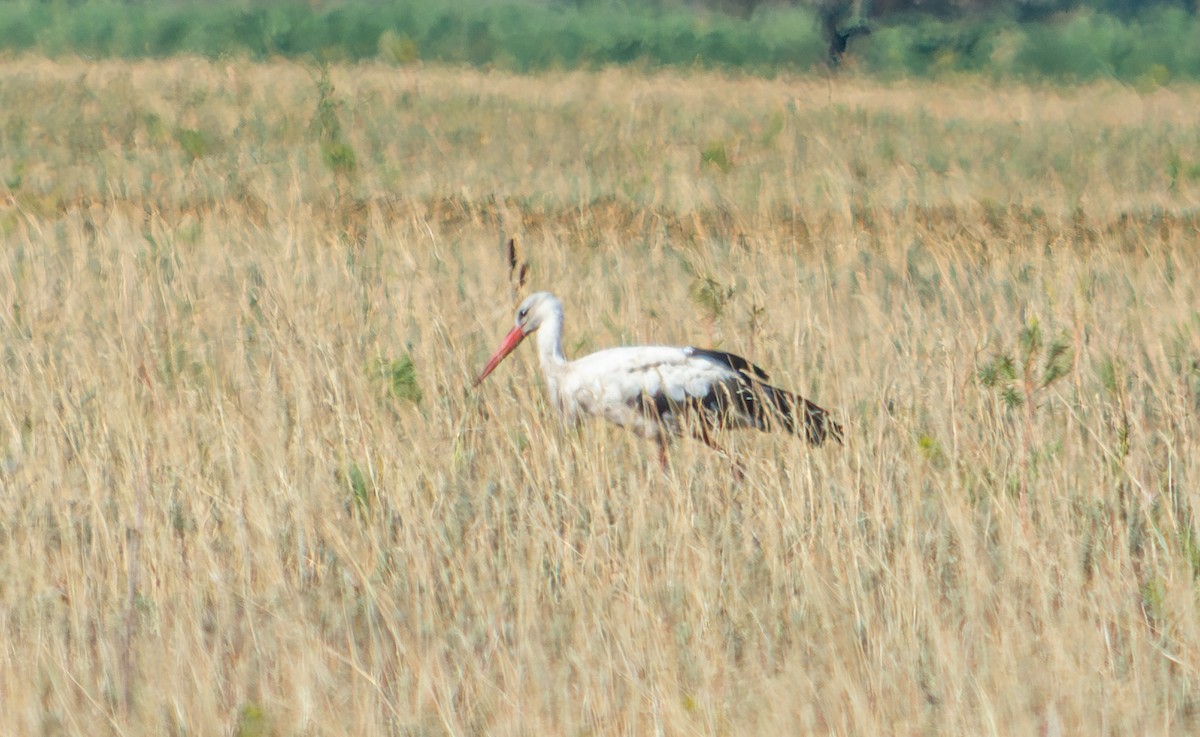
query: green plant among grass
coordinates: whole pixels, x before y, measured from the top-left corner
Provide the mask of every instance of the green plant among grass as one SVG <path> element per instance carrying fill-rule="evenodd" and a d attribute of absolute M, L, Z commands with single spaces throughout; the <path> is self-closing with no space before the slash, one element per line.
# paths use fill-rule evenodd
<path fill-rule="evenodd" d="M 1159 626 L 1166 615 L 1166 584 L 1163 577 L 1155 575 L 1147 578 L 1139 587 L 1140 601 L 1144 616 L 1155 626 Z"/>
<path fill-rule="evenodd" d="M 735 292 L 735 287 L 722 284 L 710 276 L 696 276 L 689 287 L 689 293 L 694 304 L 700 308 L 708 320 L 715 321 L 723 315 L 727 304 Z"/>
<path fill-rule="evenodd" d="M 724 141 L 712 141 L 700 151 L 700 159 L 702 164 L 714 167 L 724 173 L 729 172 L 733 167 L 733 163 L 728 154 Z"/>
<path fill-rule="evenodd" d="M 723 285 L 711 276 L 704 275 L 694 277 L 688 289 L 690 299 L 700 310 L 703 316 L 710 342 L 712 342 L 716 322 L 724 315 L 726 307 L 735 292 L 735 287 Z"/>
<path fill-rule="evenodd" d="M 917 446 L 922 456 L 932 465 L 938 469 L 944 469 L 946 465 L 947 461 L 945 450 L 939 440 L 929 433 L 921 433 L 917 439 Z"/>
<path fill-rule="evenodd" d="M 349 507 L 360 514 L 367 514 L 371 507 L 371 496 L 367 475 L 358 463 L 351 463 L 341 475 L 341 479 L 348 493 L 347 501 Z"/>
<path fill-rule="evenodd" d="M 1190 183 L 1200 181 L 1200 162 L 1192 161 L 1186 161 L 1176 148 L 1171 148 L 1167 156 L 1166 167 L 1166 173 L 1168 180 L 1168 189 L 1173 193 L 1179 193 L 1181 182 Z"/>
<path fill-rule="evenodd" d="M 323 64 L 320 68 L 320 74 L 314 81 L 318 99 L 310 127 L 318 139 L 322 141 L 328 141 L 339 140 L 342 136 L 342 127 L 338 112 L 341 103 L 336 99 L 334 85 L 331 78 L 329 64 Z"/>
<path fill-rule="evenodd" d="M 1129 454 L 1131 446 L 1131 426 L 1129 417 L 1127 387 L 1127 373 L 1120 358 L 1108 354 L 1100 360 L 1095 370 L 1096 376 L 1110 401 L 1116 404 L 1108 414 L 1106 425 L 1108 430 L 1112 435 L 1113 440 L 1110 444 L 1110 461 L 1114 468 L 1119 470 Z"/>
<path fill-rule="evenodd" d="M 318 99 L 316 108 L 310 127 L 318 139 L 322 161 L 329 170 L 340 180 L 348 177 L 354 173 L 357 167 L 357 156 L 353 148 L 344 137 L 342 125 L 338 111 L 342 104 L 335 96 L 335 89 L 330 76 L 328 65 L 323 65 L 319 76 L 315 82 Z"/>
<path fill-rule="evenodd" d="M 380 34 L 379 41 L 379 55 L 385 61 L 397 65 L 408 65 L 419 61 L 419 51 L 416 42 L 411 38 L 389 29 Z"/>
<path fill-rule="evenodd" d="M 323 162 L 328 169 L 338 177 L 347 177 L 355 172 L 357 165 L 357 156 L 354 150 L 347 142 L 340 140 L 329 140 L 320 142 L 320 149 Z"/>
<path fill-rule="evenodd" d="M 1037 318 L 1032 318 L 1018 333 L 1016 350 L 1002 351 L 997 353 L 979 369 L 979 379 L 984 386 L 994 389 L 1009 408 L 1037 406 L 1037 395 L 1068 374 L 1072 366 L 1073 351 L 1066 335 L 1061 333 L 1046 346 Z"/>
<path fill-rule="evenodd" d="M 374 368 L 374 373 L 382 383 L 388 396 L 398 400 L 418 404 L 422 401 L 423 394 L 418 381 L 416 368 L 410 355 L 406 354 L 396 359 L 387 359 L 381 358 L 376 361 Z"/>
<path fill-rule="evenodd" d="M 176 143 L 180 146 L 190 162 L 200 160 L 212 152 L 213 144 L 211 137 L 199 130 L 179 127 L 174 129 L 173 136 Z"/>
<path fill-rule="evenodd" d="M 27 164 L 23 161 L 18 161 L 12 167 L 10 172 L 5 178 L 5 186 L 9 189 L 15 191 L 21 188 L 24 178 L 24 174 Z"/>
<path fill-rule="evenodd" d="M 1046 343 L 1038 320 L 1033 316 L 1018 334 L 1015 348 L 998 352 L 977 371 L 982 385 L 995 391 L 1009 410 L 1022 409 L 1025 445 L 1031 465 L 1030 469 L 1035 470 L 1039 455 L 1034 449 L 1035 417 L 1045 391 L 1069 373 L 1073 364 L 1073 352 L 1066 334 L 1061 334 Z"/>
<path fill-rule="evenodd" d="M 247 702 L 239 709 L 236 737 L 267 737 L 271 734 L 269 727 L 266 711 L 261 705 L 253 702 Z"/>

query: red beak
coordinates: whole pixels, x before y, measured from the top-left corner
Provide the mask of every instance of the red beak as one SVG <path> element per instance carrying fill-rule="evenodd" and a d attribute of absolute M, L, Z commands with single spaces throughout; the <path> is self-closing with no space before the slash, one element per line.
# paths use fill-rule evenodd
<path fill-rule="evenodd" d="M 492 356 L 478 377 L 475 381 L 473 386 L 477 386 L 502 362 L 504 358 L 516 348 L 525 337 L 525 334 L 519 325 L 507 334 L 502 343 Z"/>

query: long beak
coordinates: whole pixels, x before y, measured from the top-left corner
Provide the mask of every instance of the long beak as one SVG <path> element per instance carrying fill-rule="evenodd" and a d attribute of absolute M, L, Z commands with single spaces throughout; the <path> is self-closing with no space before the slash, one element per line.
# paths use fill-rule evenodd
<path fill-rule="evenodd" d="M 518 326 L 507 334 L 502 343 L 492 356 L 472 386 L 477 386 L 502 362 L 504 358 L 516 348 L 525 337 L 523 330 Z"/>

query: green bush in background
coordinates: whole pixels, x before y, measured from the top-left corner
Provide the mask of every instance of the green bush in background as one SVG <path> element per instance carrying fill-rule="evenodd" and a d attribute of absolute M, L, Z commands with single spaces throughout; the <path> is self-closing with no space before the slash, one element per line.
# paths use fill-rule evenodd
<path fill-rule="evenodd" d="M 190 53 L 204 56 L 299 57 L 347 61 L 378 59 L 399 65 L 423 61 L 501 68 L 520 72 L 619 65 L 719 68 L 758 74 L 805 71 L 825 64 L 827 43 L 811 6 L 755 5 L 744 16 L 665 2 L 488 0 L 351 0 L 316 5 L 292 0 L 180 2 L 0 0 L 0 51 L 140 59 Z M 872 34 L 854 38 L 847 59 L 856 68 L 881 77 L 930 76 L 961 73 L 1067 81 L 1109 78 L 1145 84 L 1200 78 L 1200 21 L 1192 11 L 1160 4 L 1133 16 L 1118 16 L 1087 7 L 1021 22 L 1014 13 L 994 12 L 956 21 L 908 13 L 872 23 Z"/>

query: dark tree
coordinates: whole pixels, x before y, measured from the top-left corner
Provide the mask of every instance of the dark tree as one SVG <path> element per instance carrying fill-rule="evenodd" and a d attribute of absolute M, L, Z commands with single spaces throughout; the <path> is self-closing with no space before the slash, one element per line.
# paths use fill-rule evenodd
<path fill-rule="evenodd" d="M 856 36 L 870 34 L 870 27 L 867 22 L 866 7 L 867 0 L 819 0 L 815 7 L 822 33 L 828 44 L 827 53 L 827 60 L 831 67 L 837 67 L 846 53 L 850 39 Z"/>

